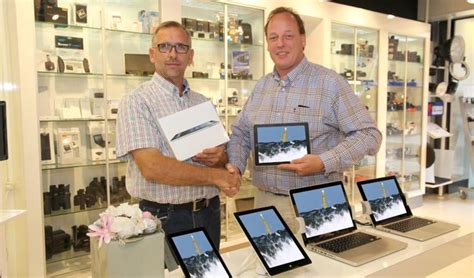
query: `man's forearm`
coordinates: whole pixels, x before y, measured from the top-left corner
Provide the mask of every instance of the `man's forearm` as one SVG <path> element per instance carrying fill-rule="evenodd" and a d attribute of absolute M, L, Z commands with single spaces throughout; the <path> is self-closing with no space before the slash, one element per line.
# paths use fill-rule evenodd
<path fill-rule="evenodd" d="M 148 180 L 163 184 L 178 185 L 195 185 L 216 184 L 216 178 L 226 170 L 194 165 L 179 161 L 173 158 L 163 156 L 159 151 L 145 150 L 140 152 L 140 151 L 134 151 L 133 156 L 143 176 Z"/>

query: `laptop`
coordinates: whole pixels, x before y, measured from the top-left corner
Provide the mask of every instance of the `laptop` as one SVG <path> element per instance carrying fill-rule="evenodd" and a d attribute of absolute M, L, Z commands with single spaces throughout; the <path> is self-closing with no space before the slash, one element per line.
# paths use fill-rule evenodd
<path fill-rule="evenodd" d="M 364 201 L 368 201 L 372 212 L 370 216 L 372 223 L 376 229 L 410 238 L 421 241 L 427 240 L 452 231 L 459 229 L 459 225 L 452 224 L 435 220 L 422 218 L 413 216 L 395 176 L 391 176 L 381 178 L 357 182 L 357 185 Z"/>
<path fill-rule="evenodd" d="M 305 231 L 302 235 L 305 246 L 309 250 L 354 266 L 358 266 L 406 248 L 408 244 L 396 240 L 364 232 L 359 232 L 352 218 L 352 214 L 350 208 L 342 182 L 338 181 L 309 187 L 290 190 L 290 197 L 297 216 L 302 218 L 305 226 Z"/>

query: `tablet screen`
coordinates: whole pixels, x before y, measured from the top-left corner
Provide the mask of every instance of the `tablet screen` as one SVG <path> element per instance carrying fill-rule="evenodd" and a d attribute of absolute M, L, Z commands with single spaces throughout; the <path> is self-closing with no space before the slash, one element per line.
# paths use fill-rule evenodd
<path fill-rule="evenodd" d="M 298 242 L 275 208 L 272 206 L 248 211 L 234 213 L 240 225 L 269 274 L 272 275 L 293 269 L 293 268 L 311 263 L 311 261 Z"/>
<path fill-rule="evenodd" d="M 287 123 L 283 124 L 272 124 L 254 125 L 255 158 L 256 165 L 272 165 L 291 162 L 292 160 L 300 158 L 310 153 L 310 147 L 308 125 L 307 123 Z"/>
<path fill-rule="evenodd" d="M 173 250 L 186 277 L 232 277 L 230 273 L 216 249 L 210 240 L 206 232 L 202 227 L 195 229 L 173 234 L 167 235 L 168 240 Z"/>

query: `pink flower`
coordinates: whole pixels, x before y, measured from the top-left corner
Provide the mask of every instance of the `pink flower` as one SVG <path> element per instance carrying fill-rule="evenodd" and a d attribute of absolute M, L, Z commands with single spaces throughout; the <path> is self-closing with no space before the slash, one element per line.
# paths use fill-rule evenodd
<path fill-rule="evenodd" d="M 142 217 L 145 219 L 152 219 L 155 217 L 148 211 L 144 211 Z"/>
<path fill-rule="evenodd" d="M 86 234 L 90 237 L 99 237 L 99 249 L 102 245 L 103 240 L 107 245 L 109 243 L 114 236 L 118 231 L 112 228 L 112 225 L 114 218 L 111 214 L 104 214 L 106 213 L 102 214 L 100 220 L 101 224 L 100 226 L 95 224 L 89 225 L 88 227 L 92 232 Z"/>

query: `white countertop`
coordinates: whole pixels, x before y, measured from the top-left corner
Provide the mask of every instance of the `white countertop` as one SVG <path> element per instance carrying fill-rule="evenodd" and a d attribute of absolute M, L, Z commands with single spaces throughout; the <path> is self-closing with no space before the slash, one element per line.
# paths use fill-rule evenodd
<path fill-rule="evenodd" d="M 5 223 L 26 212 L 26 210 L 0 210 L 0 225 L 4 224 Z"/>
<path fill-rule="evenodd" d="M 277 275 L 279 277 L 364 277 L 394 265 L 428 251 L 434 248 L 461 237 L 474 232 L 474 225 L 472 220 L 474 215 L 474 200 L 462 200 L 455 195 L 450 195 L 448 201 L 440 203 L 436 198 L 432 203 L 426 201 L 422 207 L 413 210 L 413 213 L 418 216 L 436 218 L 461 225 L 460 229 L 427 241 L 421 242 L 378 231 L 369 227 L 364 227 L 360 229 L 362 230 L 392 238 L 408 243 L 408 248 L 358 267 L 354 267 L 321 255 L 317 254 L 306 249 L 307 253 L 312 260 L 312 264 L 302 267 Z M 249 256 L 254 256 L 254 250 L 250 247 L 245 248 L 221 254 L 233 277 L 257 277 L 256 271 L 257 267 L 255 260 L 251 263 L 244 263 Z M 179 269 L 170 273 L 166 272 L 166 277 L 182 277 L 183 275 Z M 446 268 L 448 272 L 450 267 L 440 267 L 440 270 Z"/>

